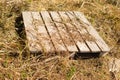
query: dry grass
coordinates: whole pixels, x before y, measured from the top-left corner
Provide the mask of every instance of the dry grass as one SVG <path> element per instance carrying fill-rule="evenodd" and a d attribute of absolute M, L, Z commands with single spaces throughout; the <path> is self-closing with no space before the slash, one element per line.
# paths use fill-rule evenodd
<path fill-rule="evenodd" d="M 43 80 L 110 80 L 110 74 L 108 68 L 108 61 L 115 57 L 119 59 L 120 57 L 120 1 L 118 0 L 9 0 L 11 1 L 5 0 L 0 0 L 0 52 L 0 80 L 19 80 L 17 79 L 24 80 L 38 80 L 36 79 Z M 17 27 L 15 27 L 16 23 L 15 21 L 17 17 L 19 17 L 22 11 L 26 11 L 25 10 L 37 11 L 46 10 L 56 10 L 54 11 L 63 10 L 75 10 L 83 12 L 86 16 L 87 18 L 92 24 L 104 39 L 109 45 L 111 49 L 111 50 L 107 56 L 100 58 L 91 59 L 83 60 L 69 60 L 68 58 L 64 57 L 47 56 L 43 54 L 44 55 L 34 56 L 29 54 L 29 51 L 26 50 L 27 45 L 26 47 L 25 43 L 27 44 L 26 40 L 20 37 L 16 31 L 17 30 L 19 31 Z M 117 79 L 120 79 L 120 74 L 119 72 L 116 76 Z M 20 23 L 16 26 L 21 27 L 22 23 L 21 21 Z M 21 31 L 22 37 L 24 37 L 24 35 Z M 28 55 L 27 56 L 27 57 L 23 55 L 24 54 Z"/>

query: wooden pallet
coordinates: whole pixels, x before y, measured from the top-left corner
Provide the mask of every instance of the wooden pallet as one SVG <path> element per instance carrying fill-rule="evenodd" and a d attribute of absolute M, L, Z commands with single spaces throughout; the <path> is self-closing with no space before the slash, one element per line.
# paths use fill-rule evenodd
<path fill-rule="evenodd" d="M 43 52 L 47 53 L 62 52 L 70 52 L 87 53 L 104 53 L 109 51 L 110 50 L 106 43 L 104 41 L 99 35 L 95 29 L 92 26 L 81 12 L 75 11 L 43 11 L 39 12 L 22 12 L 25 27 L 26 35 L 27 37 L 29 50 L 32 52 Z"/>

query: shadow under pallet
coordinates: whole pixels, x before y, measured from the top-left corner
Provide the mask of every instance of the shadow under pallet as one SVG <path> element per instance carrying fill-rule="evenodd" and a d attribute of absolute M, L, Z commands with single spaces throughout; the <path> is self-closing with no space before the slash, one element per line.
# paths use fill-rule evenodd
<path fill-rule="evenodd" d="M 110 50 L 108 46 L 105 42 L 99 35 L 95 29 L 94 29 L 90 23 L 81 12 L 75 11 L 47 11 L 35 12 L 25 11 L 27 12 L 22 12 L 23 22 L 25 27 L 26 37 L 28 41 L 28 47 L 31 53 L 36 53 L 57 54 L 61 53 L 75 58 L 79 57 L 83 58 L 96 57 L 104 55 Z"/>

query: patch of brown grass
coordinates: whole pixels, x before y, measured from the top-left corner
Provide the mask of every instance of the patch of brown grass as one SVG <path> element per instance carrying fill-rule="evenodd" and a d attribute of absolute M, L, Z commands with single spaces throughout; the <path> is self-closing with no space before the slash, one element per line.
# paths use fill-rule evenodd
<path fill-rule="evenodd" d="M 1 1 L 0 2 L 0 51 L 0 79 L 2 80 L 6 79 L 11 80 L 15 79 L 14 80 L 18 79 L 25 80 L 25 79 L 29 80 L 33 79 L 34 80 L 40 78 L 38 79 L 45 80 L 81 80 L 109 80 L 110 76 L 108 68 L 108 62 L 111 58 L 112 57 L 120 58 L 120 37 L 119 39 L 120 33 L 120 4 L 119 0 L 43 0 L 13 0 L 9 1 L 7 0 L 3 0 Z M 29 55 L 29 51 L 25 51 L 26 45 L 21 45 L 21 42 L 24 41 L 23 43 L 27 43 L 27 42 L 20 38 L 16 31 L 15 23 L 15 19 L 20 16 L 21 12 L 26 10 L 34 11 L 49 10 L 62 11 L 71 10 L 75 10 L 83 12 L 86 16 L 87 18 L 92 24 L 108 44 L 109 44 L 110 48 L 112 48 L 108 55 L 102 58 L 91 59 L 85 60 L 70 60 L 65 57 L 61 57 L 58 55 L 59 57 L 41 55 L 37 56 Z M 26 57 L 22 56 L 23 53 L 28 55 L 28 57 Z M 118 74 L 117 78 L 119 79 L 120 75 Z"/>

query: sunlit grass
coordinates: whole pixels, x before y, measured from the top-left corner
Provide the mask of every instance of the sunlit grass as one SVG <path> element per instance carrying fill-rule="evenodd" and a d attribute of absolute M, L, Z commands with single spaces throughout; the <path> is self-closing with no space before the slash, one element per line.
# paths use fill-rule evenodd
<path fill-rule="evenodd" d="M 1 80 L 8 79 L 24 79 L 22 80 L 28 79 L 28 80 L 32 79 L 34 80 L 38 78 L 42 80 L 42 79 L 51 80 L 62 80 L 60 79 L 69 80 L 77 80 L 82 79 L 87 80 L 91 78 L 93 80 L 101 80 L 99 79 L 105 80 L 109 80 L 110 76 L 109 78 L 108 62 L 111 58 L 112 57 L 120 58 L 120 41 L 119 43 L 120 37 L 119 39 L 120 33 L 120 1 L 118 0 L 9 0 L 11 1 L 5 0 L 1 0 L 0 3 L 0 73 L 0 78 Z M 103 58 L 96 59 L 82 60 L 77 60 L 75 61 L 69 60 L 65 57 L 55 58 L 52 56 L 46 56 L 45 54 L 37 56 L 31 55 L 27 49 L 27 41 L 21 37 L 19 35 L 16 31 L 17 28 L 15 27 L 16 23 L 16 18 L 20 16 L 22 11 L 42 11 L 40 10 L 58 11 L 75 10 L 83 12 L 87 18 L 92 24 L 97 31 L 98 31 L 102 38 L 106 41 L 108 45 L 112 48 L 108 55 Z M 52 59 L 50 57 L 53 59 L 45 63 L 46 59 L 48 58 Z M 23 37 L 25 36 L 24 31 L 23 34 L 21 33 Z M 19 26 L 20 27 L 22 27 L 21 22 Z M 119 79 L 120 75 L 118 75 Z M 27 55 L 28 57 L 24 56 Z"/>

